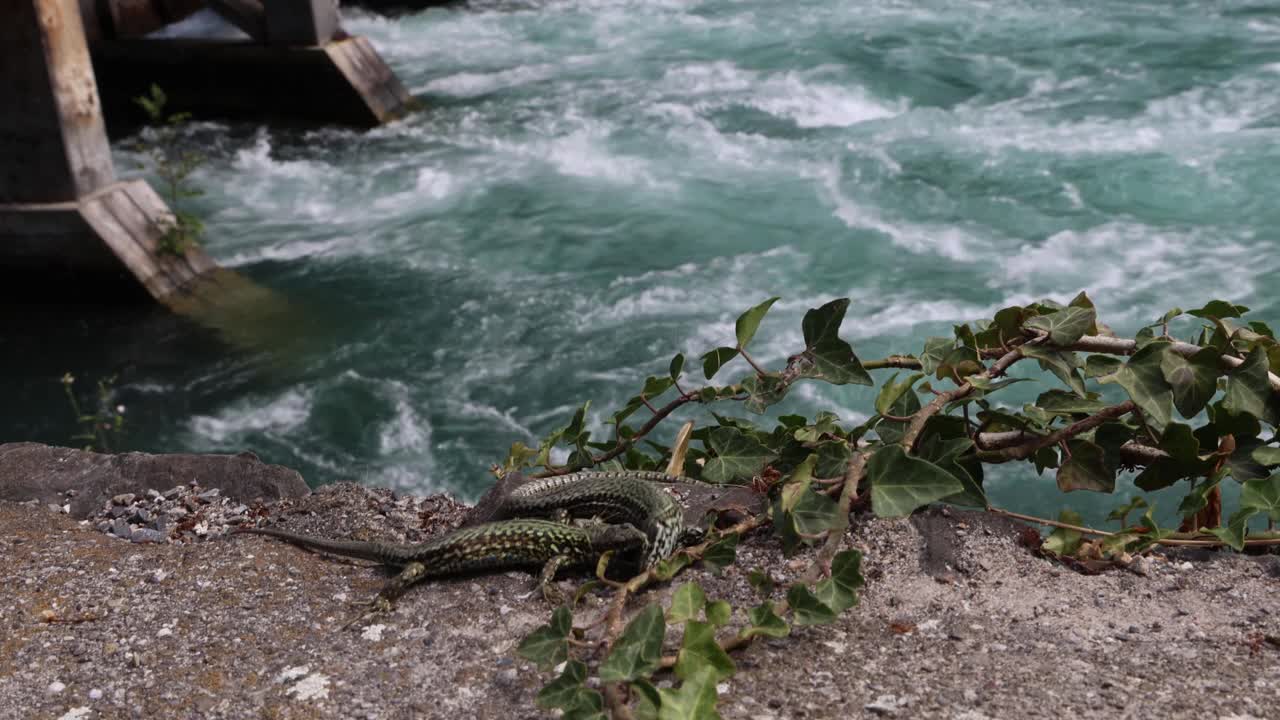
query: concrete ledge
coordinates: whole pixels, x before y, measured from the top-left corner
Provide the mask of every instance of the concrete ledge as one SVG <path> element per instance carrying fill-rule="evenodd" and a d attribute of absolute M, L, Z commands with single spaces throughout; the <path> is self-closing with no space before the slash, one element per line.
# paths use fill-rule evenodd
<path fill-rule="evenodd" d="M 113 41 L 93 47 L 93 60 L 107 121 L 115 129 L 139 124 L 144 118 L 132 98 L 146 94 L 153 82 L 165 90 L 172 110 L 192 112 L 198 119 L 218 118 L 301 123 L 338 123 L 370 128 L 405 114 L 412 100 L 407 91 L 364 37 L 351 37 L 316 47 L 268 47 L 257 44 L 185 39 Z"/>

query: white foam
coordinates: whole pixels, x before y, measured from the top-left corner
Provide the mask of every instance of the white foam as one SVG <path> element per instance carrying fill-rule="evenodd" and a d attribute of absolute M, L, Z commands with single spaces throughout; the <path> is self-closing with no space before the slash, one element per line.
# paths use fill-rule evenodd
<path fill-rule="evenodd" d="M 241 438 L 250 432 L 261 432 L 277 435 L 286 434 L 301 426 L 309 418 L 313 404 L 313 392 L 293 389 L 262 406 L 251 399 L 235 404 L 215 415 L 194 415 L 189 422 L 192 432 L 217 445 L 224 445 L 236 438 Z"/>

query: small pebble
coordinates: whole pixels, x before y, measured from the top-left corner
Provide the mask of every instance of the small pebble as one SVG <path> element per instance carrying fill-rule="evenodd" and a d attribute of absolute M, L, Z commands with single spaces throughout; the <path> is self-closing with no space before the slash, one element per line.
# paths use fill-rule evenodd
<path fill-rule="evenodd" d="M 154 501 L 163 498 L 162 494 L 154 489 L 147 489 L 146 494 L 147 498 Z"/>
<path fill-rule="evenodd" d="M 136 497 L 136 495 L 132 493 L 125 493 L 114 496 L 111 502 L 115 505 L 119 505 L 124 506 L 132 504 Z"/>
<path fill-rule="evenodd" d="M 62 692 L 66 688 L 65 684 L 59 681 L 55 681 L 48 686 L 47 691 L 50 694 L 57 694 Z"/>
<path fill-rule="evenodd" d="M 168 537 L 163 533 L 147 528 L 141 528 L 133 530 L 130 538 L 133 543 L 162 543 L 167 541 Z"/>
<path fill-rule="evenodd" d="M 94 688 L 89 691 L 88 696 L 91 700 L 97 700 L 101 699 L 103 695 L 103 690 L 96 688 Z"/>
<path fill-rule="evenodd" d="M 163 493 L 162 497 L 167 500 L 172 500 L 179 496 L 183 492 L 183 488 L 179 487 L 175 487 L 168 490 Z"/>

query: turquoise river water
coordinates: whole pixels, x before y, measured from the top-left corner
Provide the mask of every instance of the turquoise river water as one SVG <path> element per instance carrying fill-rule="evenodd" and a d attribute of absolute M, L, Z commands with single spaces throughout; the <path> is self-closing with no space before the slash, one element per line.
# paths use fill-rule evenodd
<path fill-rule="evenodd" d="M 1219 297 L 1250 305 L 1259 319 L 1279 320 L 1280 5 L 1265 2 L 904 0 L 873 2 L 722 0 L 549 0 L 545 2 L 481 2 L 388 18 L 348 10 L 347 30 L 368 36 L 424 107 L 408 119 L 368 132 L 199 123 L 189 134 L 209 158 L 196 176 L 211 255 L 287 301 L 296 316 L 264 343 L 244 348 L 156 311 L 26 312 L 6 330 L 0 438 L 66 442 L 75 430 L 58 378 L 73 371 L 84 393 L 96 378 L 116 375 L 117 401 L 127 406 L 129 449 L 254 453 L 300 469 L 312 485 L 342 479 L 476 497 L 513 441 L 529 441 L 566 422 L 576 404 L 591 398 L 593 428 L 677 352 L 693 356 L 731 340 L 735 315 L 772 294 L 783 296 L 758 333 L 756 357 L 775 366 L 798 347 L 802 312 L 834 297 L 853 299 L 844 334 L 863 358 L 917 350 L 922 339 L 1010 304 L 1088 291 L 1113 327 L 1131 332 L 1169 309 Z M 833 410 L 846 422 L 865 418 L 875 398 L 871 389 L 806 384 L 787 403 L 786 410 Z M 1026 511 L 1062 505 L 1051 480 L 1018 468 L 993 475 L 989 487 L 1003 504 Z M 121 143 L 118 165 L 134 160 Z"/>

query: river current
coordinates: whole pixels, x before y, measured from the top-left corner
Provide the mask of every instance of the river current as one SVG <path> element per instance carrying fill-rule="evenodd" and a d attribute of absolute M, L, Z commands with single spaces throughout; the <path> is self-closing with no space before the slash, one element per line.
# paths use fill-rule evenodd
<path fill-rule="evenodd" d="M 886 2 L 718 0 L 552 0 L 545 2 L 480 2 L 387 18 L 347 9 L 346 29 L 369 37 L 423 107 L 409 118 L 372 131 L 296 130 L 202 122 L 188 132 L 208 158 L 193 181 L 207 193 L 194 204 L 207 221 L 207 251 L 299 310 L 285 350 L 237 348 L 184 323 L 156 316 L 37 317 L 34 327 L 9 332 L 2 437 L 66 443 L 75 430 L 58 378 L 71 370 L 84 392 L 95 379 L 116 374 L 117 400 L 127 406 L 127 448 L 153 451 L 252 452 L 301 470 L 312 485 L 342 479 L 475 498 L 513 441 L 532 443 L 589 398 L 594 429 L 678 351 L 692 357 L 732 340 L 736 314 L 771 295 L 781 296 L 755 340 L 758 360 L 776 366 L 799 347 L 803 311 L 838 296 L 853 299 L 843 333 L 863 358 L 918 351 L 922 339 L 1014 303 L 1088 292 L 1113 328 L 1130 332 L 1174 306 L 1193 307 L 1214 296 L 1249 305 L 1258 319 L 1279 320 L 1280 5 L 1264 2 L 899 0 Z M 785 410 L 832 410 L 849 423 L 868 416 L 874 390 L 813 384 L 798 388 Z M 1062 505 L 1051 480 L 1018 468 L 994 475 L 989 486 L 1005 505 L 1026 510 Z M 134 159 L 121 142 L 116 161 L 123 168 Z M 1024 402 L 1050 384 L 1008 398 Z"/>

